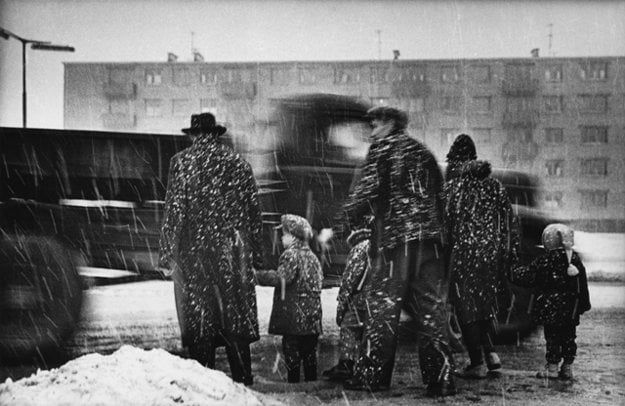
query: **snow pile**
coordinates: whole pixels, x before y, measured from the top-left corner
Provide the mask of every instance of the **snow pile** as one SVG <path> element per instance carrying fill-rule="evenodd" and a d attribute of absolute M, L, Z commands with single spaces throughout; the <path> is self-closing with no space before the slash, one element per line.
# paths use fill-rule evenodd
<path fill-rule="evenodd" d="M 195 361 L 180 358 L 160 349 L 156 349 L 147 351 L 126 345 L 111 355 L 105 356 L 95 353 L 86 355 L 69 362 L 59 368 L 46 371 L 39 371 L 29 377 L 13 382 L 9 378 L 0 387 L 0 405 L 174 405 L 263 405 L 280 403 L 247 388 L 243 385 L 234 382 L 224 373 L 203 367 Z"/>

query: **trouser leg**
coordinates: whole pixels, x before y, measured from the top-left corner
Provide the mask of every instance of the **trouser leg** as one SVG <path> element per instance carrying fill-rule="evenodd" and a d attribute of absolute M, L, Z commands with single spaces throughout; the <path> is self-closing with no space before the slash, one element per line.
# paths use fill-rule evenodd
<path fill-rule="evenodd" d="M 478 365 L 483 363 L 482 348 L 482 333 L 479 322 L 472 322 L 461 326 L 463 340 L 468 352 L 471 364 L 472 365 Z"/>
<path fill-rule="evenodd" d="M 298 336 L 299 344 L 299 353 L 303 364 L 304 376 L 305 381 L 313 381 L 317 379 L 317 350 L 318 336 L 315 335 Z"/>
<path fill-rule="evenodd" d="M 561 345 L 564 362 L 569 364 L 573 362 L 576 356 L 577 346 L 575 341 L 576 337 L 576 326 L 572 324 L 566 326 L 562 326 L 561 329 L 562 344 Z"/>
<path fill-rule="evenodd" d="M 214 339 L 199 339 L 195 337 L 192 337 L 189 344 L 188 349 L 190 358 L 194 359 L 204 366 L 213 369 L 215 368 L 215 352 L 216 348 Z"/>
<path fill-rule="evenodd" d="M 283 352 L 287 371 L 287 381 L 290 383 L 296 383 L 300 381 L 300 368 L 299 345 L 297 336 L 289 335 L 284 335 L 282 339 Z"/>
<path fill-rule="evenodd" d="M 226 342 L 226 352 L 230 367 L 233 381 L 251 385 L 253 382 L 253 378 L 251 370 L 251 359 L 250 346 L 248 341 L 235 338 L 229 338 Z"/>
<path fill-rule="evenodd" d="M 562 355 L 562 347 L 560 337 L 560 326 L 546 325 L 544 327 L 544 335 L 546 343 L 546 358 L 547 362 L 553 364 L 557 364 L 561 361 Z"/>
<path fill-rule="evenodd" d="M 403 297 L 407 288 L 407 270 L 408 258 L 402 258 L 400 262 L 391 260 L 392 255 L 380 255 L 372 259 L 371 291 L 366 294 L 366 313 L 364 330 L 358 358 L 354 367 L 354 379 L 373 387 L 383 385 L 390 385 L 397 342 L 397 332 L 400 314 L 403 304 Z M 396 250 L 406 257 L 404 247 Z"/>
<path fill-rule="evenodd" d="M 427 240 L 416 243 L 415 271 L 410 278 L 409 302 L 415 304 L 408 307 L 419 326 L 418 338 L 421 370 L 424 383 L 428 385 L 445 383 L 451 385 L 453 381 L 452 375 L 453 367 L 453 360 L 448 342 L 447 296 L 449 287 L 449 282 L 446 265 L 446 257 L 442 246 L 437 241 Z"/>
<path fill-rule="evenodd" d="M 495 352 L 494 343 L 495 328 L 492 320 L 482 320 L 479 322 L 481 333 L 481 344 L 485 355 L 489 353 Z"/>

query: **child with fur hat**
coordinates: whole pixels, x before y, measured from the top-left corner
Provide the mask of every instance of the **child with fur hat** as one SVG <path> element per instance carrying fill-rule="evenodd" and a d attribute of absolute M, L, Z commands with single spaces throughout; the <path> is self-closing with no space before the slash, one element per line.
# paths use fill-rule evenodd
<path fill-rule="evenodd" d="M 579 325 L 580 315 L 591 309 L 585 268 L 578 254 L 573 250 L 574 234 L 573 229 L 563 224 L 550 224 L 543 232 L 542 239 L 546 253 L 538 257 L 527 266 L 520 266 L 512 270 L 511 281 L 522 286 L 536 287 L 531 308 L 533 321 L 543 325 L 546 344 L 546 367 L 537 373 L 538 378 L 569 380 L 573 378 L 572 365 L 576 356 L 576 326 Z"/>
<path fill-rule="evenodd" d="M 340 339 L 339 346 L 339 360 L 337 365 L 323 372 L 323 376 L 331 380 L 342 381 L 352 377 L 354 364 L 359 354 L 359 346 L 362 339 L 364 325 L 363 320 L 366 315 L 366 309 L 364 284 L 371 266 L 369 253 L 371 244 L 370 245 L 371 230 L 367 228 L 361 228 L 352 232 L 347 239 L 347 243 L 351 246 L 344 271 L 341 278 L 341 282 L 337 298 L 337 308 L 336 321 L 339 328 Z"/>
<path fill-rule="evenodd" d="M 309 246 L 309 241 L 313 235 L 311 226 L 305 218 L 291 214 L 281 216 L 282 242 L 285 249 L 280 257 L 277 270 L 267 270 L 257 271 L 258 284 L 275 287 L 272 310 L 269 327 L 269 334 L 283 335 L 282 344 L 287 371 L 287 382 L 296 383 L 300 381 L 300 364 L 303 363 L 305 381 L 317 380 L 317 347 L 318 337 L 322 332 L 322 318 L 321 295 L 323 274 L 320 262 Z"/>

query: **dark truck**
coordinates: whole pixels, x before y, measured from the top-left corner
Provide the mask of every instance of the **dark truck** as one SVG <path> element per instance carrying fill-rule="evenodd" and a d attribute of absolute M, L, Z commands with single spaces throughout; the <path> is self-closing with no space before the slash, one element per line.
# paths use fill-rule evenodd
<path fill-rule="evenodd" d="M 80 315 L 83 285 L 96 279 L 134 280 L 138 277 L 155 277 L 160 225 L 170 156 L 190 144 L 185 136 L 40 129 L 0 128 L 0 357 L 19 357 L 30 353 L 56 347 L 73 332 Z"/>
<path fill-rule="evenodd" d="M 276 196 L 281 210 L 298 214 L 308 218 L 315 230 L 334 226 L 337 213 L 359 175 L 359 166 L 364 160 L 369 144 L 369 129 L 365 114 L 369 106 L 351 97 L 323 94 L 297 95 L 276 100 L 276 107 L 272 120 L 274 143 L 274 165 L 278 173 L 274 179 L 286 182 L 284 190 Z M 540 192 L 540 183 L 536 177 L 519 171 L 494 168 L 493 175 L 506 187 L 520 221 L 522 240 L 522 261 L 527 262 L 541 253 L 541 237 L 544 227 L 551 222 L 538 208 L 538 196 Z M 498 339 L 502 342 L 512 342 L 534 329 L 528 313 L 531 292 L 512 284 L 502 276 L 501 283 L 504 289 L 500 290 Z M 345 236 L 338 236 L 326 250 L 321 250 L 320 255 L 323 260 L 326 280 L 336 282 L 345 264 L 346 255 L 349 249 L 345 242 Z M 444 164 L 440 165 L 444 173 Z"/>

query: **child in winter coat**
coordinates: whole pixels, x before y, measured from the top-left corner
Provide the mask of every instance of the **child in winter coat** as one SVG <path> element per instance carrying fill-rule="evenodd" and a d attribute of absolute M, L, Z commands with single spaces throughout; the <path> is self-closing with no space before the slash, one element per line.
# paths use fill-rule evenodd
<path fill-rule="evenodd" d="M 262 285 L 275 287 L 272 310 L 269 327 L 269 333 L 283 336 L 282 343 L 287 372 L 287 382 L 292 383 L 300 382 L 300 363 L 303 363 L 305 381 L 317 380 L 317 347 L 318 337 L 322 331 L 322 318 L 321 295 L 323 274 L 319 260 L 309 247 L 309 241 L 313 235 L 311 226 L 305 218 L 287 213 L 281 217 L 282 241 L 285 251 L 281 254 L 277 270 L 256 271 L 258 282 Z"/>
<path fill-rule="evenodd" d="M 578 254 L 573 249 L 574 231 L 568 226 L 561 224 L 550 224 L 543 232 L 543 244 L 547 252 L 533 261 L 529 266 L 521 266 L 513 270 L 512 281 L 520 285 L 535 288 L 532 316 L 535 322 L 543 325 L 546 344 L 546 368 L 538 372 L 536 377 L 553 379 L 558 378 L 569 380 L 573 378 L 572 365 L 576 355 L 577 346 L 575 342 L 576 334 L 576 327 L 579 323 L 580 315 L 591 309 L 586 272 Z M 559 363 L 564 361 L 559 369 Z"/>
<path fill-rule="evenodd" d="M 340 337 L 339 348 L 339 361 L 337 365 L 323 372 L 324 377 L 333 380 L 346 380 L 352 377 L 354 364 L 359 354 L 359 346 L 362 340 L 363 328 L 363 319 L 366 315 L 365 293 L 363 289 L 366 278 L 371 266 L 369 257 L 371 230 L 364 228 L 352 232 L 346 240 L 351 247 L 342 277 L 337 299 L 337 308 L 336 321 L 339 328 Z"/>

